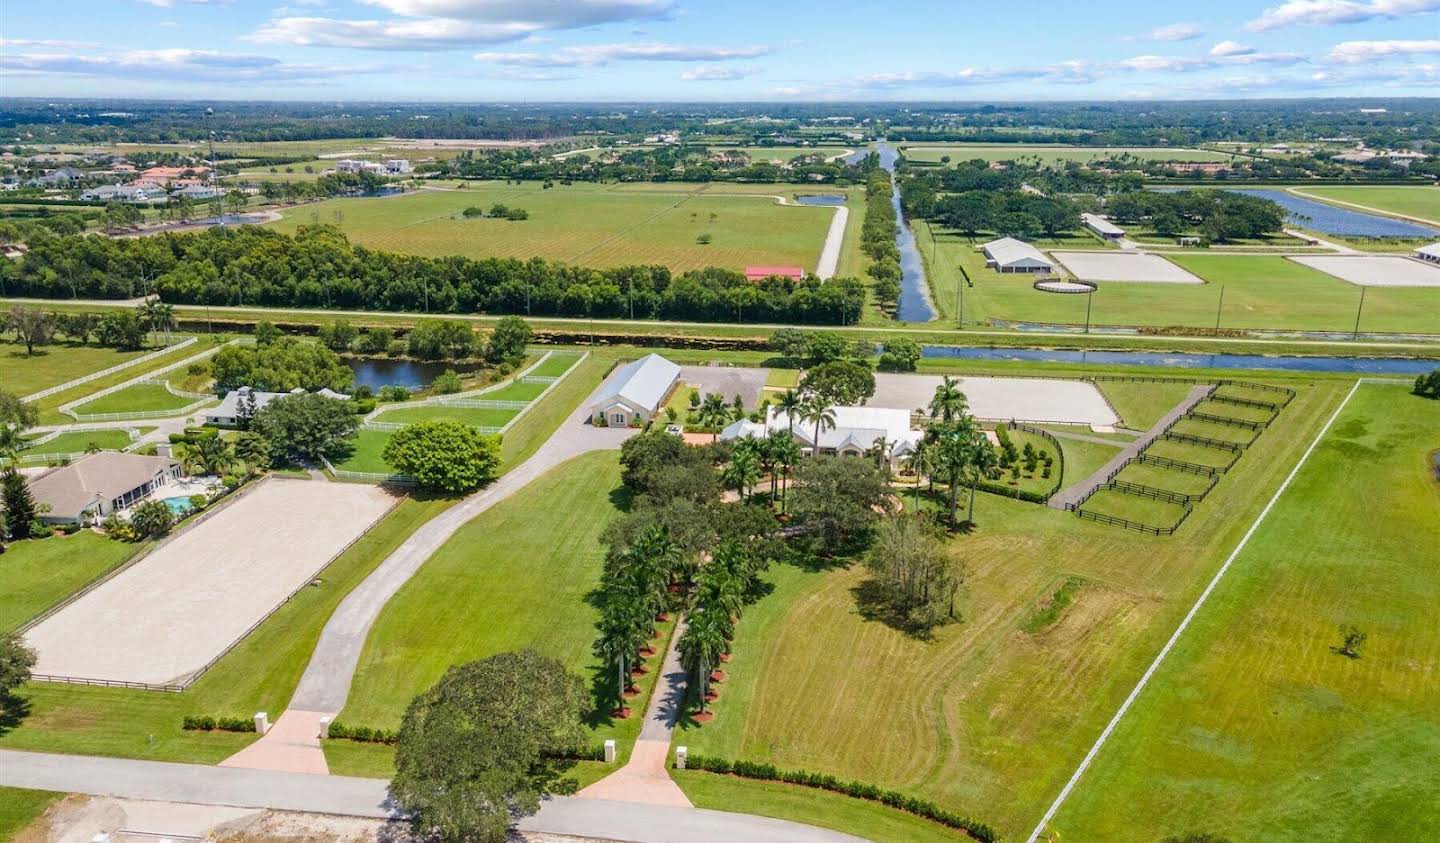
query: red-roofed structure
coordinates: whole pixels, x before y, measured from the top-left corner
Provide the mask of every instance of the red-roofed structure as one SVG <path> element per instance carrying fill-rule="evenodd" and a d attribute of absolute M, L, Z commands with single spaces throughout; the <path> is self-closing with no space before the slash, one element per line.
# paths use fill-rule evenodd
<path fill-rule="evenodd" d="M 803 279 L 805 272 L 804 267 L 792 266 L 747 266 L 744 271 L 748 281 L 758 281 L 770 277 L 775 276 L 799 280 Z"/>

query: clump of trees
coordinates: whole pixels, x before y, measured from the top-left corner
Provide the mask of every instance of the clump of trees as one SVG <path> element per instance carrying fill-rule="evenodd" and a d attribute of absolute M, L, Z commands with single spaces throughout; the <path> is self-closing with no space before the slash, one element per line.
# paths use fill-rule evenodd
<path fill-rule="evenodd" d="M 469 425 L 451 421 L 420 422 L 403 428 L 391 435 L 382 453 L 382 458 L 398 472 L 414 478 L 422 487 L 455 494 L 469 492 L 491 482 L 497 476 L 501 461 L 499 436 L 484 435 Z"/>
<path fill-rule="evenodd" d="M 946 551 L 940 532 L 932 520 L 922 515 L 911 513 L 885 518 L 878 525 L 864 560 L 871 577 L 869 588 L 872 605 L 882 607 L 888 621 L 915 634 L 927 635 L 937 626 L 957 619 L 956 600 L 965 580 L 966 572 L 964 562 Z"/>
<path fill-rule="evenodd" d="M 1242 239 L 1259 238 L 1279 232 L 1284 228 L 1286 215 L 1284 209 L 1271 200 L 1231 191 L 1215 190 L 1168 192 L 1140 191 L 1118 195 L 1107 199 L 1106 210 L 1117 222 L 1132 224 L 1147 224 L 1160 236 L 1175 236 L 1187 231 L 1194 231 L 1205 241 L 1221 243 Z"/>
<path fill-rule="evenodd" d="M 211 366 L 215 390 L 220 394 L 246 385 L 260 391 L 287 392 L 298 387 L 310 391 L 328 388 L 337 391 L 347 391 L 353 380 L 353 373 L 334 352 L 323 344 L 303 342 L 291 337 L 270 338 L 257 326 L 257 346 L 227 345 L 213 356 Z"/>
<path fill-rule="evenodd" d="M 542 800 L 551 794 L 573 792 L 576 783 L 564 777 L 565 762 L 558 759 L 576 754 L 584 743 L 582 717 L 589 705 L 583 681 L 553 659 L 527 650 L 517 653 L 504 653 L 449 669 L 433 687 L 415 698 L 406 710 L 398 736 L 395 760 L 396 772 L 390 783 L 390 793 L 415 826 L 417 837 L 477 843 L 503 843 L 514 820 L 538 811 Z"/>
<path fill-rule="evenodd" d="M 349 441 L 358 429 L 359 420 L 353 411 L 353 402 L 334 399 L 311 393 L 298 393 L 273 399 L 255 413 L 250 427 L 271 447 L 271 464 L 282 465 L 296 459 L 306 462 L 317 462 L 322 458 L 338 457 L 350 447 Z"/>
<path fill-rule="evenodd" d="M 893 506 L 889 491 L 887 474 L 869 460 L 836 458 L 821 456 L 804 459 L 796 469 L 794 476 L 796 487 L 790 494 L 789 509 L 796 523 L 800 525 L 822 553 L 830 554 L 869 536 L 870 531 Z"/>
<path fill-rule="evenodd" d="M 1429 373 L 1417 376 L 1412 392 L 1417 396 L 1434 399 L 1440 399 L 1440 368 Z"/>
<path fill-rule="evenodd" d="M 0 476 L 0 505 L 3 505 L 3 519 L 0 519 L 0 537 L 7 537 L 14 540 L 22 540 L 45 534 L 44 525 L 38 521 L 39 509 L 29 490 L 24 477 L 17 472 L 13 465 L 8 465 Z"/>
<path fill-rule="evenodd" d="M 861 249 L 873 260 L 866 273 L 873 279 L 872 288 L 877 301 L 883 309 L 893 309 L 898 303 L 901 290 L 900 283 L 903 276 L 896 239 L 898 228 L 892 203 L 893 183 L 889 172 L 876 166 L 870 170 L 866 183 L 866 206 L 862 230 Z"/>

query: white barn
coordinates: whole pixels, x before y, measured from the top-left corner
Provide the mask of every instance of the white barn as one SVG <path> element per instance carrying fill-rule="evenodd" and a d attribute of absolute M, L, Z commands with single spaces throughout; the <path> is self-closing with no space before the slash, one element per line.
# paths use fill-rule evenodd
<path fill-rule="evenodd" d="M 1432 263 L 1440 263 L 1440 242 L 1436 242 L 1425 246 L 1420 247 L 1414 250 L 1413 255 L 1415 258 Z"/>
<path fill-rule="evenodd" d="M 678 365 L 656 354 L 650 354 L 618 369 L 607 381 L 589 408 L 592 421 L 614 427 L 627 427 L 633 424 L 643 424 L 653 417 L 679 380 L 681 371 Z"/>
<path fill-rule="evenodd" d="M 1011 237 L 1006 237 L 983 244 L 982 250 L 987 259 L 987 266 L 1000 272 L 1053 272 L 1054 264 L 1041 251 L 1032 245 Z"/>
<path fill-rule="evenodd" d="M 817 450 L 814 424 L 796 417 L 792 426 L 789 415 L 772 406 L 763 424 L 744 420 L 734 422 L 721 432 L 720 439 L 729 440 L 749 437 L 762 438 L 774 431 L 789 431 L 798 444 L 812 453 L 831 454 L 843 456 L 863 456 L 875 449 L 882 436 L 889 451 L 889 459 L 893 468 L 898 468 L 900 461 L 909 455 L 923 436 L 923 431 L 912 428 L 910 412 L 906 410 L 865 406 L 839 406 L 831 408 L 835 417 L 835 427 L 820 430 Z"/>
<path fill-rule="evenodd" d="M 1081 219 L 1085 226 L 1098 235 L 1107 240 L 1119 240 L 1125 236 L 1125 230 L 1116 225 L 1105 217 L 1091 213 L 1081 213 Z"/>

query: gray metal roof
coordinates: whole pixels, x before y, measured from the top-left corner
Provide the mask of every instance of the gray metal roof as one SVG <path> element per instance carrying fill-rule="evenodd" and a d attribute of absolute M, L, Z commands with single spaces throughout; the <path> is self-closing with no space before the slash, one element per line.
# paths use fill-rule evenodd
<path fill-rule="evenodd" d="M 985 244 L 982 248 L 988 257 L 1002 267 L 1020 265 L 1053 267 L 1053 262 L 1032 245 L 1011 237 L 1005 237 Z"/>
<path fill-rule="evenodd" d="M 593 403 L 593 407 L 602 410 L 617 400 L 623 400 L 634 406 L 652 412 L 656 410 L 680 375 L 680 367 L 676 364 L 654 353 L 627 364 L 616 371 L 607 381 Z"/>
<path fill-rule="evenodd" d="M 1116 236 L 1123 236 L 1125 232 L 1124 230 L 1107 219 L 1098 215 L 1090 213 L 1082 213 L 1081 217 L 1083 222 L 1093 230 L 1103 235 Z"/>

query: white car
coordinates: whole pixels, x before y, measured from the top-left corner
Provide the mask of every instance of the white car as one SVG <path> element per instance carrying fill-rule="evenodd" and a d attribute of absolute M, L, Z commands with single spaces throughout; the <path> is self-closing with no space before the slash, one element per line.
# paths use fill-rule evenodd
<path fill-rule="evenodd" d="M 677 436 L 681 436 L 683 433 L 683 427 L 677 424 L 670 424 L 664 429 L 668 433 Z"/>

